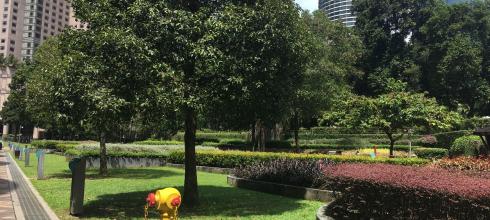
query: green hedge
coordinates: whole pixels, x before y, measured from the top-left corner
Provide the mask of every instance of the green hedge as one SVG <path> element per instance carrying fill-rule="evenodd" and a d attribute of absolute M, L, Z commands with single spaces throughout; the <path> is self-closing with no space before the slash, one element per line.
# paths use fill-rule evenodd
<path fill-rule="evenodd" d="M 237 139 L 246 140 L 249 133 L 245 132 L 197 132 L 196 135 L 196 139 L 198 143 L 209 142 L 213 142 L 217 143 L 221 141 L 219 140 L 226 139 Z M 173 138 L 174 140 L 183 141 L 184 141 L 184 133 L 182 132 L 178 132 Z"/>
<path fill-rule="evenodd" d="M 478 156 L 483 145 L 483 143 L 480 137 L 478 136 L 470 135 L 472 136 L 464 136 L 459 138 L 455 140 L 449 151 L 450 155 L 453 156 Z"/>
<path fill-rule="evenodd" d="M 80 142 L 74 141 L 69 141 L 51 140 L 35 140 L 31 142 L 31 146 L 34 148 L 41 149 L 51 149 L 61 151 L 63 152 L 70 149 L 74 148 L 80 144 Z"/>
<path fill-rule="evenodd" d="M 181 141 L 171 140 L 144 140 L 146 141 L 141 141 L 133 142 L 133 144 L 138 145 L 181 145 L 185 144 Z"/>
<path fill-rule="evenodd" d="M 368 157 L 354 156 L 327 155 L 319 154 L 306 154 L 284 153 L 271 153 L 253 152 L 231 151 L 210 151 L 206 152 L 197 152 L 197 164 L 201 166 L 205 166 L 229 168 L 234 168 L 243 165 L 251 165 L 258 162 L 263 162 L 286 158 L 288 159 L 309 160 L 329 160 L 337 162 L 358 163 L 383 163 L 403 165 L 421 165 L 426 164 L 430 161 L 424 159 L 414 158 L 382 158 L 372 159 Z M 169 153 L 168 158 L 168 162 L 175 163 L 184 164 L 184 152 L 178 151 Z"/>
<path fill-rule="evenodd" d="M 474 132 L 470 130 L 462 130 L 460 131 L 446 132 L 442 133 L 438 133 L 433 135 L 437 140 L 437 145 L 445 148 L 448 149 L 452 146 L 454 141 L 458 138 L 464 136 L 470 135 Z"/>
<path fill-rule="evenodd" d="M 418 149 L 414 149 L 414 153 L 420 158 L 431 159 L 439 159 L 448 156 L 448 151 L 447 149 L 437 148 L 416 148 Z"/>
<path fill-rule="evenodd" d="M 248 152 L 238 151 L 197 151 L 196 160 L 197 158 L 197 165 L 202 166 L 229 168 L 234 168 L 243 165 L 251 165 L 258 162 L 265 162 L 273 160 L 288 158 L 286 159 L 309 160 L 330 160 L 335 162 L 356 163 L 382 163 L 402 165 L 423 165 L 429 163 L 429 160 L 417 158 L 381 158 L 371 159 L 370 157 L 354 156 L 327 155 L 321 154 L 307 154 L 285 153 Z M 143 153 L 118 151 L 116 152 L 108 152 L 108 156 L 113 157 L 138 157 L 161 158 L 165 158 L 169 163 L 184 164 L 185 155 L 183 151 L 173 151 L 158 153 Z M 82 152 L 72 149 L 65 153 L 69 155 L 93 156 L 97 156 L 100 154 L 96 151 L 86 151 Z"/>

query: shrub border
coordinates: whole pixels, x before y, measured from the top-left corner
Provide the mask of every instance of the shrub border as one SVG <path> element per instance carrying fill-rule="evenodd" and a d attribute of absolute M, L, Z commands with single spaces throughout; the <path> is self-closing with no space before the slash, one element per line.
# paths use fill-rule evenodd
<path fill-rule="evenodd" d="M 258 181 L 240 178 L 230 175 L 227 178 L 228 184 L 234 187 L 267 193 L 289 197 L 310 200 L 326 202 L 331 202 L 335 200 L 339 194 L 335 192 L 326 190 L 322 190 L 310 188 L 295 186 L 281 184 L 261 181 Z"/>

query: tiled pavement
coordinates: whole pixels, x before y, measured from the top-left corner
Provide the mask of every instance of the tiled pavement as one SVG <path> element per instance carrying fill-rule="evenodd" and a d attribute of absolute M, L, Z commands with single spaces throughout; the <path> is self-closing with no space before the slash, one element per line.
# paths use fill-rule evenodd
<path fill-rule="evenodd" d="M 12 183 L 12 179 L 9 174 L 7 158 L 4 152 L 0 152 L 0 220 L 16 219 L 13 200 L 11 191 L 14 185 Z"/>
<path fill-rule="evenodd" d="M 10 156 L 10 155 L 0 150 L 0 220 L 58 220 L 58 217 L 56 216 L 27 179 L 20 169 Z"/>

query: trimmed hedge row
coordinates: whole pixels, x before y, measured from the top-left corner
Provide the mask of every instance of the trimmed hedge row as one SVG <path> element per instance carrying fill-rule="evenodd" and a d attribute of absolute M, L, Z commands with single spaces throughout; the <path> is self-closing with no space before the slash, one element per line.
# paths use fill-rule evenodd
<path fill-rule="evenodd" d="M 278 153 L 258 152 L 228 151 L 220 151 L 208 150 L 206 151 L 197 151 L 197 165 L 204 166 L 227 168 L 232 168 L 280 159 L 309 160 L 313 161 L 326 160 L 342 163 L 380 163 L 404 165 L 424 165 L 429 163 L 429 160 L 417 158 L 381 158 L 371 159 L 370 157 L 315 154 Z M 173 151 L 157 153 L 139 152 L 130 152 L 119 151 L 115 152 L 108 152 L 108 156 L 113 157 L 137 157 L 160 158 L 165 158 L 169 163 L 184 164 L 185 160 L 185 155 L 183 151 Z M 65 154 L 72 155 L 91 156 L 95 157 L 99 156 L 99 152 L 94 150 L 81 152 L 74 149 L 70 149 Z"/>
<path fill-rule="evenodd" d="M 81 142 L 73 141 L 69 141 L 51 140 L 35 140 L 31 142 L 31 146 L 34 148 L 41 149 L 49 149 L 58 150 L 63 152 L 67 150 L 72 149 L 79 145 L 80 143 Z"/>
<path fill-rule="evenodd" d="M 133 142 L 133 144 L 138 145 L 181 145 L 185 144 L 181 141 L 169 140 L 145 140 L 143 141 L 139 141 Z"/>
<path fill-rule="evenodd" d="M 204 152 L 202 151 L 197 153 L 197 165 L 202 166 L 206 166 L 228 168 L 233 168 L 241 166 L 250 165 L 257 163 L 271 161 L 279 159 L 312 160 L 312 161 L 321 160 L 327 160 L 335 162 L 358 163 L 383 163 L 405 165 L 423 165 L 428 163 L 429 161 L 425 159 L 413 158 L 380 158 L 372 159 L 368 157 L 354 156 L 327 155 L 319 154 L 306 154 L 284 153 L 273 153 L 253 152 L 231 151 L 210 151 Z M 177 163 L 184 164 L 184 152 L 178 151 L 169 153 L 168 157 L 168 161 L 172 163 Z"/>
<path fill-rule="evenodd" d="M 439 159 L 448 156 L 448 151 L 447 149 L 437 148 L 416 148 L 415 150 L 414 148 L 414 152 L 419 158 L 432 159 Z"/>
<path fill-rule="evenodd" d="M 213 142 L 217 143 L 221 141 L 219 140 L 226 139 L 237 139 L 246 140 L 248 136 L 248 132 L 197 132 L 196 135 L 196 139 L 198 143 L 209 142 Z M 184 141 L 184 134 L 183 132 L 179 132 L 172 138 L 175 140 L 180 141 Z"/>
<path fill-rule="evenodd" d="M 445 148 L 448 149 L 450 148 L 455 140 L 460 137 L 470 135 L 474 132 L 470 130 L 463 130 L 461 131 L 457 131 L 449 132 L 439 133 L 432 135 L 436 138 L 437 142 L 437 145 Z"/>

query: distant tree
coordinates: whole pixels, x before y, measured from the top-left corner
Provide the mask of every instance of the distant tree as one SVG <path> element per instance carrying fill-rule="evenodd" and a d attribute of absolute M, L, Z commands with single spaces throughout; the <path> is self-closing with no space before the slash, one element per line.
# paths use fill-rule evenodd
<path fill-rule="evenodd" d="M 390 78 L 404 81 L 411 90 L 420 90 L 420 70 L 414 59 L 413 46 L 412 42 L 420 37 L 420 28 L 431 16 L 432 11 L 444 2 L 437 0 L 353 0 L 353 8 L 357 17 L 355 29 L 358 31 L 367 50 L 359 63 L 365 73 L 364 79 L 358 82 L 356 88 L 360 94 L 373 95 L 384 93 L 385 82 Z"/>
<path fill-rule="evenodd" d="M 464 113 L 470 116 L 477 115 L 487 115 L 490 110 L 490 100 L 488 96 L 490 89 L 490 22 L 490 1 L 476 1 L 470 4 L 458 4 L 450 6 L 442 6 L 433 11 L 431 17 L 420 29 L 420 38 L 414 44 L 416 49 L 417 59 L 422 71 L 422 88 L 428 91 L 431 96 L 435 97 L 444 104 L 452 109 L 467 109 Z"/>
<path fill-rule="evenodd" d="M 15 134 L 15 138 L 17 138 L 17 134 L 21 127 L 28 128 L 32 127 L 32 118 L 30 113 L 27 109 L 27 90 L 26 86 L 31 69 L 31 67 L 28 63 L 19 67 L 14 75 L 13 74 L 12 80 L 9 86 L 10 90 L 9 96 L 2 109 L 0 113 L 2 119 L 4 123 L 10 124 L 14 128 Z"/>
<path fill-rule="evenodd" d="M 401 139 L 408 131 L 416 126 L 424 126 L 429 128 L 442 129 L 446 129 L 450 128 L 462 118 L 456 113 L 448 111 L 445 107 L 438 105 L 435 99 L 427 98 L 424 94 L 420 94 L 405 92 L 394 92 L 387 94 L 381 95 L 375 98 L 359 96 L 343 101 L 336 107 L 337 110 L 325 114 L 323 120 L 332 125 L 335 125 L 358 129 L 369 128 L 377 128 L 381 130 L 386 134 L 390 141 L 390 156 L 394 156 L 394 145 L 396 141 Z"/>
<path fill-rule="evenodd" d="M 361 77 L 361 71 L 355 66 L 362 54 L 363 49 L 361 41 L 354 30 L 346 27 L 340 23 L 330 21 L 324 12 L 317 11 L 312 14 L 306 12 L 301 15 L 307 27 L 311 37 L 312 47 L 310 51 L 309 64 L 305 72 L 303 82 L 292 101 L 292 105 L 291 128 L 294 133 L 295 144 L 298 148 L 298 130 L 303 125 L 310 125 L 321 117 L 322 112 L 330 109 L 335 100 L 348 95 L 352 89 L 350 85 L 353 79 Z"/>

